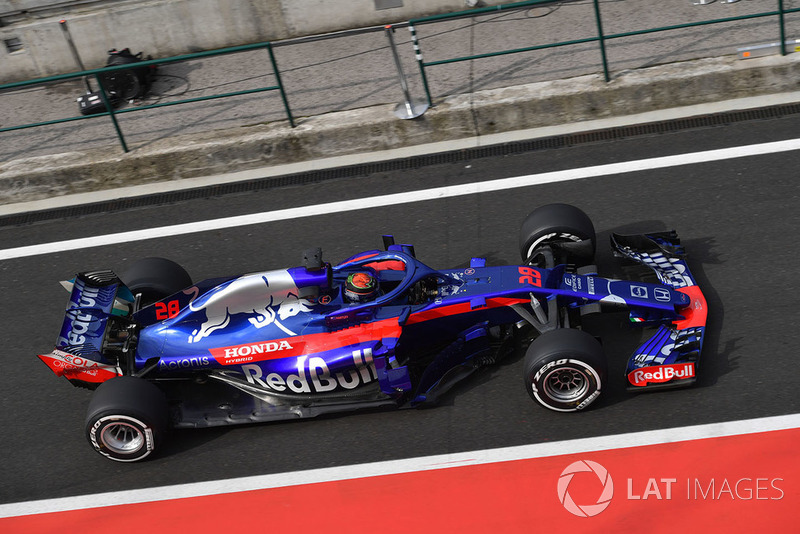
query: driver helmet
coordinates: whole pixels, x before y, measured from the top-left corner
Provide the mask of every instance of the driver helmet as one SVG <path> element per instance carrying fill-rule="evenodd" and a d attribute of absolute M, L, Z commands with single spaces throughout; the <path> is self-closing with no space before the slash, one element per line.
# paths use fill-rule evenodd
<path fill-rule="evenodd" d="M 368 272 L 362 271 L 351 273 L 346 279 L 344 292 L 347 299 L 351 302 L 364 302 L 373 299 L 377 296 L 379 288 L 377 278 Z"/>

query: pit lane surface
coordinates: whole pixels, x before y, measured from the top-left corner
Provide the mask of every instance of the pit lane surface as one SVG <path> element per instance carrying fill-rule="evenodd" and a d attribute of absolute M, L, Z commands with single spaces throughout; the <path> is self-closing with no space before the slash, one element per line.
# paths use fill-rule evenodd
<path fill-rule="evenodd" d="M 4 460 L 0 469 L 0 503 L 69 496 L 469 451 L 794 413 L 800 411 L 794 349 L 798 341 L 796 324 L 798 202 L 796 176 L 800 153 L 793 151 L 549 184 L 333 214 L 314 208 L 332 201 L 466 183 L 794 138 L 799 119 L 789 118 L 435 166 L 415 170 L 331 181 L 321 184 L 224 197 L 0 230 L 0 250 L 19 246 L 308 205 L 307 218 L 7 260 L 0 263 L 4 354 L 2 380 Z M 66 294 L 56 283 L 85 268 L 123 268 L 128 261 L 150 255 L 166 255 L 185 265 L 195 279 L 299 264 L 301 250 L 322 245 L 326 261 L 338 261 L 359 250 L 379 247 L 381 233 L 394 233 L 400 241 L 415 244 L 419 258 L 435 267 L 466 266 L 471 256 L 487 257 L 489 264 L 516 263 L 518 223 L 534 206 L 554 201 L 575 203 L 591 215 L 599 234 L 598 262 L 602 275 L 625 276 L 605 245 L 609 233 L 677 229 L 689 251 L 690 265 L 709 301 L 709 329 L 696 388 L 634 396 L 625 392 L 622 369 L 640 337 L 622 314 L 602 316 L 593 327 L 602 336 L 611 371 L 610 385 L 593 410 L 579 414 L 558 414 L 535 405 L 523 391 L 519 358 L 508 361 L 463 383 L 434 409 L 359 413 L 295 422 L 178 432 L 157 459 L 136 465 L 113 464 L 91 451 L 82 434 L 84 411 L 90 394 L 54 377 L 34 356 L 50 349 L 62 320 Z"/>

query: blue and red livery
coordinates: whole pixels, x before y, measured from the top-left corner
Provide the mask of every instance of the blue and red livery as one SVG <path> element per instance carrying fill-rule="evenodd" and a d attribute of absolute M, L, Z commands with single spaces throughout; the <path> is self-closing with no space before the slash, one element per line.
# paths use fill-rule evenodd
<path fill-rule="evenodd" d="M 629 358 L 626 373 L 630 390 L 644 390 L 690 385 L 695 381 L 707 316 L 706 302 L 688 267 L 674 232 L 611 237 L 614 253 L 653 269 L 659 283 L 602 278 L 585 258 L 594 250 L 594 229 L 573 220 L 586 215 L 573 207 L 555 204 L 542 212 L 555 218 L 550 226 L 524 230 L 521 239 L 522 265 L 487 266 L 485 260 L 473 257 L 467 268 L 436 270 L 417 260 L 412 246 L 395 244 L 392 236 L 384 236 L 385 249 L 362 252 L 334 266 L 321 261 L 321 251 L 308 251 L 303 266 L 211 280 L 185 286 L 168 275 L 161 285 L 151 282 L 161 271 L 119 277 L 109 270 L 77 274 L 55 351 L 39 356 L 55 373 L 80 386 L 96 388 L 87 416 L 86 436 L 97 451 L 120 462 L 144 459 L 160 444 L 166 427 L 197 427 L 287 419 L 361 408 L 429 404 L 473 371 L 526 348 L 524 376 L 529 395 L 543 406 L 558 411 L 580 411 L 592 404 L 606 385 L 606 363 L 596 340 L 581 330 L 581 318 L 587 314 L 625 308 L 632 323 L 655 327 L 653 335 Z M 182 270 L 160 259 L 159 269 Z"/>

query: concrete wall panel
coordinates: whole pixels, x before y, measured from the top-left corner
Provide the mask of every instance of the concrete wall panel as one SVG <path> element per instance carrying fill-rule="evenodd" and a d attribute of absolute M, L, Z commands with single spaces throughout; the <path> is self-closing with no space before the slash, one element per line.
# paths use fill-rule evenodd
<path fill-rule="evenodd" d="M 264 41 L 274 41 L 288 38 L 402 21 L 421 16 L 466 10 L 468 6 L 465 0 L 402 0 L 403 7 L 376 10 L 376 0 L 137 0 L 56 2 L 52 0 L 0 1 L 0 40 L 0 84 L 76 71 L 76 67 L 58 24 L 60 18 L 66 18 L 75 43 L 86 67 L 95 68 L 104 66 L 108 49 L 129 47 L 134 53 L 142 51 L 157 58 Z M 4 43 L 16 39 L 21 42 L 22 50 L 10 52 Z M 481 5 L 505 4 L 510 0 L 486 0 Z M 24 11 L 33 7 L 38 8 L 30 12 Z"/>

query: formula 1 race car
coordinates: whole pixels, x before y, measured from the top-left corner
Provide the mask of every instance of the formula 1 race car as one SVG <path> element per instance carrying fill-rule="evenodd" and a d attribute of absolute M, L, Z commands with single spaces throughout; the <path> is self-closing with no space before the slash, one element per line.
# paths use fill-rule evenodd
<path fill-rule="evenodd" d="M 208 280 L 193 284 L 186 271 L 166 258 L 142 259 L 119 277 L 109 270 L 79 273 L 70 283 L 71 296 L 55 351 L 38 357 L 53 371 L 77 386 L 96 388 L 88 408 L 85 432 L 93 448 L 113 461 L 140 461 L 161 446 L 168 427 L 184 428 L 279 420 L 369 407 L 429 405 L 460 380 L 517 350 L 526 350 L 522 374 L 529 395 L 545 408 L 565 412 L 584 410 L 597 399 L 606 383 L 607 365 L 598 340 L 580 328 L 584 314 L 627 308 L 632 322 L 655 327 L 655 334 L 632 354 L 626 370 L 629 388 L 637 391 L 694 384 L 705 327 L 707 303 L 689 271 L 675 232 L 610 237 L 615 253 L 653 269 L 660 284 L 600 278 L 592 264 L 596 248 L 594 227 L 585 213 L 569 204 L 550 204 L 534 210 L 522 223 L 520 239 L 521 265 L 487 266 L 484 259 L 472 257 L 468 268 L 436 270 L 417 260 L 413 246 L 396 244 L 392 236 L 384 236 L 384 249 L 361 252 L 334 266 L 323 262 L 319 248 L 306 252 L 300 267 Z"/>

